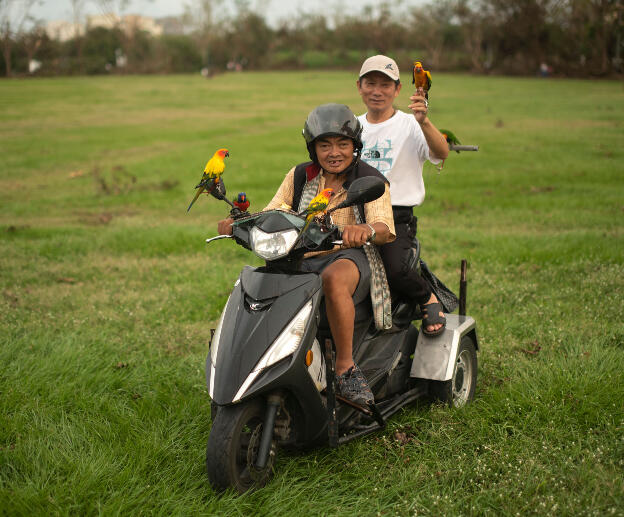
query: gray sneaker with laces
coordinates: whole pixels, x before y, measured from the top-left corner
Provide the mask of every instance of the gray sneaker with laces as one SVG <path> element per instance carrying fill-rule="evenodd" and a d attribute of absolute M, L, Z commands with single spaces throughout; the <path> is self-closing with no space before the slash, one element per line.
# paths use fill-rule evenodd
<path fill-rule="evenodd" d="M 357 404 L 366 406 L 369 402 L 374 402 L 374 396 L 363 374 L 356 364 L 342 374 L 336 377 L 337 394 Z"/>

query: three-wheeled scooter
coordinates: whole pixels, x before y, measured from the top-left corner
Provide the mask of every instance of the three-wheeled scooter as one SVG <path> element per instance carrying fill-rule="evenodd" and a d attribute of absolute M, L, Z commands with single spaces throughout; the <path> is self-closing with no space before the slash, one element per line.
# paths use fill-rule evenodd
<path fill-rule="evenodd" d="M 278 448 L 302 448 L 324 443 L 334 447 L 384 428 L 388 418 L 402 408 L 423 397 L 434 397 L 454 406 L 461 406 L 473 399 L 477 377 L 477 337 L 475 320 L 465 314 L 466 264 L 463 260 L 458 314 L 446 314 L 446 328 L 440 336 L 426 337 L 412 322 L 421 318 L 419 308 L 400 299 L 393 299 L 393 327 L 382 332 L 375 328 L 370 300 L 356 307 L 353 355 L 368 381 L 376 400 L 366 408 L 336 396 L 333 344 L 324 308 L 322 283 L 319 274 L 300 271 L 298 266 L 305 252 L 332 249 L 341 238 L 328 213 L 321 221 L 313 221 L 302 235 L 306 217 L 290 211 L 272 210 L 254 214 L 241 214 L 234 208 L 231 213 L 235 218 L 232 236 L 216 236 L 206 242 L 229 238 L 265 260 L 265 266 L 244 268 L 235 283 L 212 337 L 206 364 L 206 380 L 211 400 L 212 426 L 207 446 L 206 465 L 210 483 L 218 490 L 233 488 L 241 493 L 266 484 L 272 475 Z M 349 187 L 347 198 L 339 207 L 365 203 L 383 195 L 384 183 L 376 177 L 356 179 Z M 416 241 L 412 254 L 414 268 L 420 264 L 418 245 Z M 228 201 L 223 190 L 215 189 L 213 196 Z"/>

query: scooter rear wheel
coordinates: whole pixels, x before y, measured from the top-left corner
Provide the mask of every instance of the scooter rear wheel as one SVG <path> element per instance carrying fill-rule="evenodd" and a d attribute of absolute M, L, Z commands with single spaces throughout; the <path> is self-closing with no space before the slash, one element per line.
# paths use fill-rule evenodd
<path fill-rule="evenodd" d="M 255 466 L 260 438 L 262 434 L 265 406 L 261 400 L 253 400 L 248 402 L 232 406 L 220 406 L 212 426 L 207 446 L 206 461 L 207 474 L 211 484 L 214 488 L 220 491 L 233 488 L 240 493 L 263 486 L 269 481 L 273 474 L 273 466 L 275 455 L 275 442 L 272 442 L 268 463 L 263 469 L 259 469 Z"/>
<path fill-rule="evenodd" d="M 430 381 L 429 392 L 433 398 L 446 403 L 451 406 L 456 407 L 461 407 L 470 402 L 474 397 L 477 379 L 477 356 L 475 346 L 470 336 L 466 335 L 461 339 L 453 372 L 452 378 L 447 381 Z"/>

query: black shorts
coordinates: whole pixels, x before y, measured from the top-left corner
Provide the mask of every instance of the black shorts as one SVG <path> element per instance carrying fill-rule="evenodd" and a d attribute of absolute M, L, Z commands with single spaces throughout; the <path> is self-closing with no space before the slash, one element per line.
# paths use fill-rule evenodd
<path fill-rule="evenodd" d="M 354 304 L 356 305 L 366 299 L 370 292 L 370 279 L 371 273 L 369 263 L 365 253 L 362 248 L 346 248 L 327 254 L 304 259 L 302 262 L 301 269 L 307 272 L 315 272 L 320 273 L 328 266 L 335 261 L 341 259 L 347 259 L 352 261 L 358 269 L 360 274 L 358 285 L 353 295 Z"/>

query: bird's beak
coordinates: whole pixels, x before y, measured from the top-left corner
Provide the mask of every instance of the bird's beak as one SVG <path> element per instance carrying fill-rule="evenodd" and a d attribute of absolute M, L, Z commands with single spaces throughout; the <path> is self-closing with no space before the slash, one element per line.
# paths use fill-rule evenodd
<path fill-rule="evenodd" d="M 229 157 L 229 152 L 226 152 L 225 155 L 225 157 Z"/>

